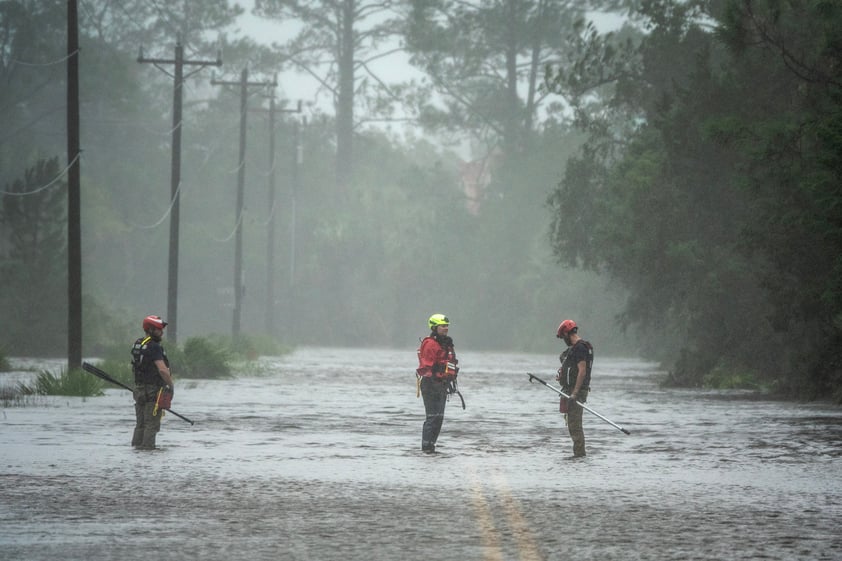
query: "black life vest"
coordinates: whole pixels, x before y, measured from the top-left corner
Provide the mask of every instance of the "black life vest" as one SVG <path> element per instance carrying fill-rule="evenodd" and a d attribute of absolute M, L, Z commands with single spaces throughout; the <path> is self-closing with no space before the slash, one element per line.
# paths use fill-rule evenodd
<path fill-rule="evenodd" d="M 165 364 L 169 366 L 168 359 L 164 350 L 150 335 L 136 340 L 131 350 L 132 358 L 132 368 L 136 385 L 154 385 L 163 386 L 164 382 L 160 375 L 158 368 L 154 361 L 148 357 L 150 345 L 158 345 L 161 350 Z"/>
<path fill-rule="evenodd" d="M 593 347 L 590 342 L 581 339 L 559 356 L 562 364 L 559 370 L 559 380 L 562 386 L 562 390 L 566 392 L 572 391 L 575 387 L 576 381 L 578 374 L 578 362 L 574 358 L 574 349 L 581 358 L 581 344 L 586 350 L 586 374 L 581 389 L 589 389 L 590 387 L 592 365 L 594 356 Z"/>

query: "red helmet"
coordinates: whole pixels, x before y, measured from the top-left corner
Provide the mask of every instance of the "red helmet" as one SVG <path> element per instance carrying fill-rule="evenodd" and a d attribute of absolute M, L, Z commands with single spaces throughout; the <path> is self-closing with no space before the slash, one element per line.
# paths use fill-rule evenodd
<path fill-rule="evenodd" d="M 563 338 L 569 334 L 577 330 L 577 324 L 573 320 L 567 319 L 562 321 L 557 330 L 557 338 Z"/>
<path fill-rule="evenodd" d="M 154 315 L 150 315 L 143 319 L 142 326 L 144 331 L 148 331 L 153 328 L 163 329 L 169 324 L 162 320 L 160 316 Z"/>

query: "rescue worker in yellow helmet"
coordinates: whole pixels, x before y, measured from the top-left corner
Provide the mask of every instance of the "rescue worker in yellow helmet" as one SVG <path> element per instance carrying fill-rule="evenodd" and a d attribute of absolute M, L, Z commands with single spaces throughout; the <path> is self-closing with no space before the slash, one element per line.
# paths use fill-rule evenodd
<path fill-rule="evenodd" d="M 444 314 L 432 314 L 428 321 L 430 334 L 422 340 L 417 352 L 419 363 L 416 373 L 424 403 L 426 416 L 423 424 L 421 450 L 426 453 L 434 453 L 438 437 L 442 426 L 449 388 L 455 384 L 458 371 L 458 364 L 452 338 L 448 336 L 450 321 Z"/>

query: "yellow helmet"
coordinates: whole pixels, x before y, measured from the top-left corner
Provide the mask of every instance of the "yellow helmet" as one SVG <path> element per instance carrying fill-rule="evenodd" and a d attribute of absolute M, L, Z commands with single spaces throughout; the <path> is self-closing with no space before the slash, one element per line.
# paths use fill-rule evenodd
<path fill-rule="evenodd" d="M 439 326 L 444 325 L 449 325 L 449 319 L 445 315 L 441 314 L 434 314 L 429 318 L 428 323 L 430 329 L 434 329 Z"/>

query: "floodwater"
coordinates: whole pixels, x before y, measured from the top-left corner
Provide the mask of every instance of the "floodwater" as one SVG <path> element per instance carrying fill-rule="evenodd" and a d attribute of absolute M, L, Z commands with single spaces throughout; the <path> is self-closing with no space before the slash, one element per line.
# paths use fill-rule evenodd
<path fill-rule="evenodd" d="M 10 407 L 0 411 L 0 560 L 168 559 L 239 560 L 634 560 L 842 560 L 842 409 L 833 405 L 772 402 L 745 393 L 659 389 L 656 365 L 639 361 L 596 358 L 589 406 L 631 432 L 630 436 L 585 412 L 588 457 L 574 460 L 555 394 L 526 376 L 529 371 L 551 382 L 557 366 L 556 356 L 462 352 L 460 386 L 468 408 L 451 399 L 435 456 L 419 452 L 423 405 L 414 392 L 415 351 L 309 348 L 282 358 L 262 358 L 253 375 L 225 381 L 178 381 L 172 408 L 196 422 L 193 426 L 169 414 L 165 417 L 156 452 L 134 451 L 129 444 L 134 421 L 130 393 L 116 387 L 100 398 L 51 397 L 29 407 Z"/>

